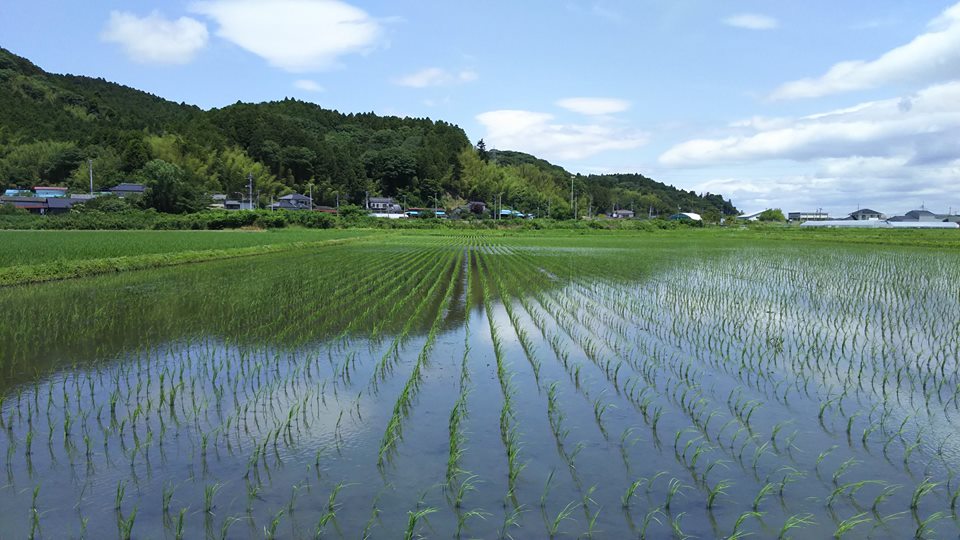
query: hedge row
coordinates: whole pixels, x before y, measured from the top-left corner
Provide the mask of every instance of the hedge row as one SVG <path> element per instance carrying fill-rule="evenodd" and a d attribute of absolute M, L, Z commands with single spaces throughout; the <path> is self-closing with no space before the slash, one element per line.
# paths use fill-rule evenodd
<path fill-rule="evenodd" d="M 512 229 L 519 230 L 564 229 L 582 230 L 588 229 L 631 230 L 649 231 L 677 229 L 691 226 L 682 222 L 662 220 L 603 220 L 561 221 L 549 219 L 521 220 L 496 220 L 400 219 L 383 219 L 354 214 L 339 217 L 324 213 L 296 211 L 210 211 L 180 215 L 163 214 L 150 210 L 145 211 L 131 210 L 123 212 L 110 213 L 95 211 L 72 212 L 64 215 L 44 216 L 22 214 L 0 215 L 0 229 L 13 230 L 24 229 L 83 230 L 211 230 L 234 229 L 247 227 L 268 229 L 295 226 L 318 229 L 358 227 L 388 229 Z"/>
<path fill-rule="evenodd" d="M 115 213 L 107 213 L 95 211 L 79 212 L 50 216 L 26 215 L 0 215 L 0 229 L 103 230 L 210 230 L 233 229 L 246 227 L 267 228 L 279 228 L 294 226 L 322 229 L 335 228 L 338 223 L 337 218 L 328 214 L 304 212 L 272 211 L 210 211 L 192 214 L 176 215 L 164 214 L 153 211 L 131 211 Z"/>

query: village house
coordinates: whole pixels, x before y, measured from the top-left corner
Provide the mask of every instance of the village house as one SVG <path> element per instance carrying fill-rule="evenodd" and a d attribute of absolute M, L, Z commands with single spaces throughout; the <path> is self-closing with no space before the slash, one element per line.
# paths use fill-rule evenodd
<path fill-rule="evenodd" d="M 485 202 L 479 201 L 471 201 L 466 204 L 467 208 L 471 213 L 481 215 L 487 213 L 487 206 Z"/>
<path fill-rule="evenodd" d="M 293 193 L 279 198 L 278 201 L 269 207 L 273 210 L 311 210 L 311 199 L 308 197 L 297 193 Z"/>
<path fill-rule="evenodd" d="M 396 200 L 392 198 L 380 197 L 369 197 L 367 201 L 367 209 L 375 213 L 384 213 L 388 214 L 399 213 L 403 213 L 402 207 L 398 204 Z"/>
<path fill-rule="evenodd" d="M 863 209 L 860 209 L 849 214 L 847 219 L 858 221 L 881 220 L 886 219 L 885 215 L 880 212 L 867 208 Z"/>

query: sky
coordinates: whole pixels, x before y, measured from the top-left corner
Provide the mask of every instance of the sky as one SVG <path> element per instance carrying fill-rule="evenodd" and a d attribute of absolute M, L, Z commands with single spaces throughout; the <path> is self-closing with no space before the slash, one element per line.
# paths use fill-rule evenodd
<path fill-rule="evenodd" d="M 99 77 L 204 109 L 293 97 L 336 110 L 441 119 L 461 126 L 473 142 L 484 139 L 489 148 L 529 152 L 580 174 L 636 172 L 689 191 L 720 193 L 746 212 L 779 207 L 785 212 L 823 210 L 839 217 L 863 207 L 893 215 L 923 206 L 935 212 L 960 212 L 960 3 L 944 0 L 806 0 L 798 3 L 763 0 L 495 0 L 276 0 L 0 1 L 0 45 L 50 71 Z"/>

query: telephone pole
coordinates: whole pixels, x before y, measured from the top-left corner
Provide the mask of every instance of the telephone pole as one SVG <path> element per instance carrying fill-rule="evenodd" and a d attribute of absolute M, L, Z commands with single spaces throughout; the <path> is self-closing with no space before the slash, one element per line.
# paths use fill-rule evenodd
<path fill-rule="evenodd" d="M 254 209 L 253 200 L 253 190 L 252 192 L 253 184 L 253 177 L 252 173 L 248 173 L 248 178 L 247 176 L 248 181 L 247 185 L 248 189 L 248 193 L 249 209 L 252 210 Z"/>
<path fill-rule="evenodd" d="M 90 195 L 93 195 L 93 172 L 92 167 L 93 161 L 92 159 L 88 159 L 88 164 L 90 191 Z"/>

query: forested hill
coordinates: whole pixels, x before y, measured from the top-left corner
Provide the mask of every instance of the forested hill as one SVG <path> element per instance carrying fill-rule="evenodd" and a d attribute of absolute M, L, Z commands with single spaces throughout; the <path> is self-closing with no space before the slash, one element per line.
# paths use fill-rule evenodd
<path fill-rule="evenodd" d="M 97 78 L 50 74 L 26 60 L 0 48 L 0 189 L 46 184 L 88 189 L 88 160 L 92 159 L 96 189 L 103 189 L 125 180 L 151 183 L 149 162 L 160 160 L 166 170 L 176 170 L 174 183 L 166 182 L 162 188 L 171 191 L 169 211 L 190 211 L 205 204 L 197 194 L 219 192 L 230 194 L 245 192 L 246 177 L 251 172 L 262 201 L 294 191 L 312 190 L 317 204 L 332 204 L 334 200 L 361 202 L 365 193 L 395 196 L 412 206 L 426 204 L 438 195 L 450 206 L 464 200 L 478 199 L 492 202 L 499 193 L 505 206 L 562 217 L 570 215 L 569 172 L 534 157 L 510 151 L 488 152 L 481 144 L 474 148 L 461 128 L 443 121 L 415 118 L 382 117 L 372 113 L 344 114 L 294 99 L 258 104 L 240 103 L 208 111 Z M 575 176 L 579 208 L 585 213 L 592 195 L 594 209 L 602 213 L 618 205 L 662 213 L 677 209 L 734 213 L 733 207 L 718 196 L 701 197 L 638 176 Z"/>
<path fill-rule="evenodd" d="M 638 216 L 672 214 L 679 209 L 707 214 L 713 212 L 717 212 L 722 215 L 736 215 L 740 212 L 729 200 L 725 200 L 722 195 L 709 193 L 699 194 L 692 191 L 685 191 L 646 177 L 641 174 L 629 174 L 577 175 L 573 177 L 575 186 L 580 185 L 592 198 L 593 207 L 599 212 L 608 212 L 615 209 L 634 209 Z M 491 150 L 489 154 L 492 160 L 502 166 L 521 167 L 535 167 L 563 181 L 568 191 L 572 175 L 563 168 L 528 154 L 512 151 Z"/>

